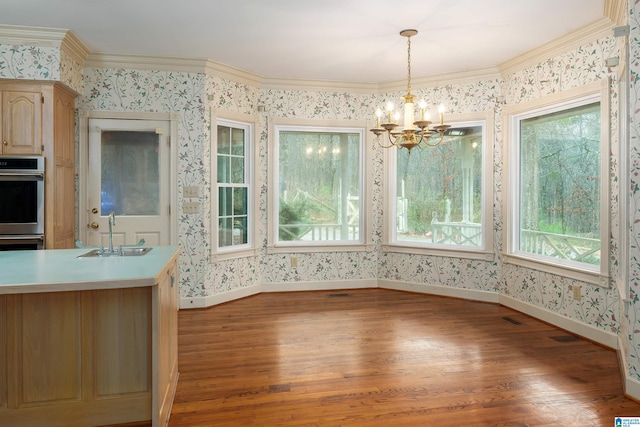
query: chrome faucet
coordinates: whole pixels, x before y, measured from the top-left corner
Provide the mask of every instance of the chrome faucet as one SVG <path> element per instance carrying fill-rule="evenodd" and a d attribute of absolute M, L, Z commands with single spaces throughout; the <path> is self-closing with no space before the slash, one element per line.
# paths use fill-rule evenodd
<path fill-rule="evenodd" d="M 109 247 L 108 252 L 110 253 L 114 253 L 113 242 L 113 227 L 114 227 L 116 223 L 115 218 L 115 214 L 112 210 L 109 215 Z"/>

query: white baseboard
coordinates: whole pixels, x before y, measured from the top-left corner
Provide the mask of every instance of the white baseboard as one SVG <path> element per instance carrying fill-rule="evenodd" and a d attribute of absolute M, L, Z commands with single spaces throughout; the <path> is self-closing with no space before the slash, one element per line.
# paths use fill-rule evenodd
<path fill-rule="evenodd" d="M 619 345 L 618 346 L 618 359 L 620 364 L 621 374 L 623 380 L 624 394 L 629 397 L 636 400 L 640 401 L 640 382 L 637 380 L 629 376 L 629 371 L 628 358 L 624 350 L 624 346 L 620 342 L 620 338 L 618 338 Z"/>
<path fill-rule="evenodd" d="M 465 289 L 442 286 L 398 281 L 392 280 L 380 279 L 378 282 L 378 287 L 382 288 L 434 295 L 458 298 L 476 301 L 484 302 L 499 303 L 499 295 L 493 292 Z"/>
<path fill-rule="evenodd" d="M 184 297 L 180 299 L 180 309 L 204 308 L 265 292 L 313 291 L 324 290 L 356 289 L 371 288 L 377 288 L 377 279 L 357 279 L 355 280 L 321 281 L 297 282 L 268 283 L 239 289 L 219 294 L 210 295 L 199 297 Z"/>
<path fill-rule="evenodd" d="M 617 334 L 610 333 L 571 319 L 543 308 L 535 306 L 506 295 L 499 295 L 499 303 L 503 305 L 553 325 L 610 348 L 617 350 L 619 348 Z"/>
<path fill-rule="evenodd" d="M 248 287 L 234 290 L 218 294 L 210 295 L 199 297 L 186 297 L 180 298 L 180 309 L 204 308 L 235 300 L 239 299 L 260 293 L 261 289 L 260 284 Z"/>
<path fill-rule="evenodd" d="M 355 279 L 353 280 L 344 280 L 295 282 L 269 283 L 262 284 L 262 292 L 278 292 L 301 291 L 336 290 L 347 289 L 353 289 L 374 288 L 378 287 L 378 279 Z"/>

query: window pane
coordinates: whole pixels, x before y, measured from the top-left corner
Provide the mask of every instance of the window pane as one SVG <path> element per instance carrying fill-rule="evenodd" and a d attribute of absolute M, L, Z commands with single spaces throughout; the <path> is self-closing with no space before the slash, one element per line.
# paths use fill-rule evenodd
<path fill-rule="evenodd" d="M 247 217 L 237 217 L 234 223 L 233 232 L 233 240 L 235 245 L 242 244 L 246 244 L 248 235 L 247 228 L 248 221 Z"/>
<path fill-rule="evenodd" d="M 596 265 L 600 262 L 600 103 L 596 103 L 520 121 L 520 250 L 538 255 Z"/>
<path fill-rule="evenodd" d="M 113 211 L 117 215 L 159 215 L 159 174 L 158 135 L 154 132 L 126 131 L 103 131 L 101 137 L 101 213 L 104 217 Z"/>
<path fill-rule="evenodd" d="M 220 154 L 225 154 L 227 155 L 231 153 L 231 128 L 224 126 L 217 126 L 217 152 Z"/>
<path fill-rule="evenodd" d="M 232 222 L 230 218 L 219 218 L 219 247 L 223 247 L 232 245 L 233 240 L 232 239 L 232 228 L 231 226 Z"/>
<path fill-rule="evenodd" d="M 219 211 L 218 216 L 224 216 L 231 215 L 232 209 L 232 188 L 228 187 L 220 187 L 219 190 Z"/>
<path fill-rule="evenodd" d="M 244 158 L 240 157 L 231 157 L 231 181 L 229 182 L 236 183 L 244 183 L 245 172 L 244 165 Z"/>
<path fill-rule="evenodd" d="M 217 183 L 230 183 L 230 176 L 229 157 L 225 156 L 217 156 Z"/>
<path fill-rule="evenodd" d="M 232 131 L 231 149 L 230 154 L 237 156 L 244 156 L 245 133 L 243 129 L 238 129 L 234 128 Z"/>
<path fill-rule="evenodd" d="M 360 239 L 359 226 L 360 186 L 360 151 L 361 137 L 360 133 L 307 132 L 304 131 L 279 131 L 279 223 L 278 232 L 279 240 L 294 241 L 351 241 Z"/>
<path fill-rule="evenodd" d="M 247 215 L 247 188 L 233 188 L 233 215 Z"/>
<path fill-rule="evenodd" d="M 473 246 L 482 246 L 482 154 L 483 134 L 481 126 L 450 128 L 443 142 L 434 147 L 429 147 L 424 150 L 415 149 L 410 152 L 404 149 L 397 151 L 396 227 L 397 240 L 419 242 L 430 244 Z"/>

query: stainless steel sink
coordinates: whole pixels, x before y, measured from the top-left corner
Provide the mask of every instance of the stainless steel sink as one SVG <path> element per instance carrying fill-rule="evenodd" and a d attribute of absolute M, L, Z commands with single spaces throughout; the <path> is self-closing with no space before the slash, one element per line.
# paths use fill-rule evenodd
<path fill-rule="evenodd" d="M 153 248 L 149 247 L 124 247 L 115 250 L 112 252 L 106 251 L 103 249 L 94 249 L 84 254 L 78 256 L 78 258 L 91 257 L 111 257 L 126 256 L 124 257 L 133 256 L 142 256 L 149 252 Z"/>

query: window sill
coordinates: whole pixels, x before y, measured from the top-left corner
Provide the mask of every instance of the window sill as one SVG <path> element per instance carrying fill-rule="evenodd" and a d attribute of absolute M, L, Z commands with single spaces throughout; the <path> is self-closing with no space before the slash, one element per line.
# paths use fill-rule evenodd
<path fill-rule="evenodd" d="M 359 252 L 372 251 L 375 245 L 371 245 L 362 243 L 350 243 L 339 245 L 335 244 L 313 245 L 299 245 L 295 244 L 283 245 L 272 245 L 267 248 L 267 254 L 297 253 L 333 252 Z"/>
<path fill-rule="evenodd" d="M 244 249 L 232 250 L 221 252 L 213 252 L 211 255 L 211 263 L 233 259 L 236 259 L 250 257 L 258 255 L 258 249 L 254 248 Z"/>
<path fill-rule="evenodd" d="M 503 254 L 501 259 L 506 263 L 533 269 L 584 282 L 606 288 L 610 288 L 610 278 L 608 274 L 604 274 L 598 271 L 583 269 L 578 267 L 566 266 L 531 258 L 516 254 Z"/>
<path fill-rule="evenodd" d="M 424 255 L 470 259 L 482 260 L 492 262 L 495 260 L 495 255 L 492 251 L 488 251 L 481 249 L 474 249 L 458 247 L 442 248 L 430 247 L 397 243 L 391 244 L 383 245 L 382 250 L 384 252 Z"/>

